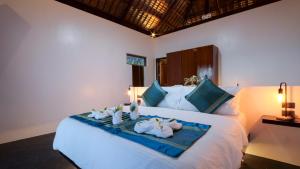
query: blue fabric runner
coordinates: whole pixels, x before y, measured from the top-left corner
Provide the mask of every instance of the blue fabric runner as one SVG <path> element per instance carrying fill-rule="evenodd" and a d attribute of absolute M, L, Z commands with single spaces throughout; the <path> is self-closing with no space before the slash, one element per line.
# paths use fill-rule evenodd
<path fill-rule="evenodd" d="M 181 121 L 183 120 L 177 120 L 177 122 L 182 123 L 183 126 L 181 130 L 175 131 L 173 136 L 168 138 L 158 138 L 158 137 L 146 134 L 139 134 L 134 131 L 134 127 L 135 123 L 139 121 L 144 120 L 151 118 L 162 118 L 158 116 L 141 116 L 136 120 L 131 120 L 128 113 L 124 112 L 122 117 L 123 121 L 121 124 L 115 125 L 112 124 L 112 117 L 110 116 L 103 119 L 97 120 L 96 119 L 87 117 L 91 112 L 71 116 L 71 118 L 75 119 L 87 124 L 104 130 L 105 131 L 140 144 L 157 151 L 169 156 L 174 157 L 178 157 L 186 150 L 196 141 L 200 138 L 208 131 L 211 126 L 203 124 Z"/>

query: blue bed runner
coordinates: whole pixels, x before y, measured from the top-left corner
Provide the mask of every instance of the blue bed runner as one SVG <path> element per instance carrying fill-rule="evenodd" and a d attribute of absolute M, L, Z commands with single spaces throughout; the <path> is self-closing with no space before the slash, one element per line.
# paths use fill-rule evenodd
<path fill-rule="evenodd" d="M 177 120 L 177 122 L 182 123 L 183 126 L 181 130 L 175 131 L 173 136 L 168 138 L 158 138 L 158 137 L 146 134 L 139 134 L 134 131 L 134 127 L 135 123 L 139 121 L 144 120 L 151 118 L 161 118 L 158 116 L 141 116 L 136 120 L 131 120 L 128 113 L 123 113 L 123 118 L 122 116 L 123 121 L 121 124 L 115 125 L 112 124 L 112 117 L 110 116 L 103 119 L 97 120 L 96 119 L 87 117 L 91 112 L 71 116 L 71 118 L 75 119 L 79 121 L 87 124 L 104 130 L 105 131 L 140 144 L 152 149 L 169 156 L 174 157 L 178 157 L 186 150 L 196 141 L 200 138 L 208 131 L 211 126 L 203 124 L 188 122 Z"/>

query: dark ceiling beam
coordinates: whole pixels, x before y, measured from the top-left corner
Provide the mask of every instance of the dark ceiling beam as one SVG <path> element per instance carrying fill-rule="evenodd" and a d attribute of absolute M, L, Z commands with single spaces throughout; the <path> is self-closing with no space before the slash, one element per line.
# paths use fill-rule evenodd
<path fill-rule="evenodd" d="M 158 22 L 156 26 L 150 30 L 152 31 L 150 32 L 156 33 L 154 34 L 158 33 L 154 30 L 157 29 L 162 22 L 165 24 L 170 25 L 167 21 L 162 21 L 165 16 L 165 15 L 169 13 L 168 10 L 170 8 L 167 8 L 167 9 L 163 14 L 161 13 L 158 14 L 157 9 L 155 11 L 159 17 L 156 17 L 160 20 L 155 22 Z M 150 25 L 151 28 L 154 23 L 154 19 Z M 167 4 L 168 2 L 168 7 L 170 5 L 168 1 Z M 159 3 L 158 6 L 160 5 Z"/>
<path fill-rule="evenodd" d="M 155 24 L 156 20 L 149 20 L 143 16 L 139 16 L 146 12 L 159 18 L 160 22 L 154 29 L 156 34 L 159 36 L 163 35 L 207 22 L 251 9 L 275 2 L 279 1 L 281 0 L 255 0 L 249 6 L 248 1 L 240 0 L 165 0 L 169 4 L 165 14 L 163 14 L 148 6 L 150 4 L 145 4 L 145 0 L 117 0 L 117 2 L 113 0 L 55 0 L 57 1 L 76 8 L 98 16 L 148 35 L 150 33 L 145 25 Z M 208 19 L 204 20 L 191 19 L 191 17 L 201 17 L 204 12 L 212 12 L 216 15 Z"/>
<path fill-rule="evenodd" d="M 146 12 L 160 19 L 162 18 L 162 15 L 157 12 L 156 13 L 156 9 L 150 8 L 149 5 L 145 5 L 145 4 L 144 2 L 144 6 L 139 6 L 135 8 L 144 12 Z M 155 3 L 159 2 L 157 1 L 159 0 L 155 0 Z M 146 7 L 149 7 L 147 11 L 146 8 Z"/>
<path fill-rule="evenodd" d="M 210 5 L 209 0 L 204 0 L 204 14 L 206 14 L 210 12 Z"/>
<path fill-rule="evenodd" d="M 145 22 L 148 17 L 147 16 L 143 16 L 145 17 L 141 20 L 140 21 L 139 25 L 143 27 L 145 25 L 149 24 L 150 20 L 149 19 L 147 23 L 145 23 Z M 146 12 L 150 10 L 148 9 L 152 10 L 150 9 L 150 5 L 147 5 L 147 7 L 144 6 L 145 10 L 143 11 L 147 11 Z M 152 24 L 153 24 L 153 23 L 152 22 Z M 151 26 L 151 25 L 150 24 L 150 26 Z"/>
<path fill-rule="evenodd" d="M 189 0 L 189 4 L 186 9 L 184 13 L 184 19 L 186 22 L 186 18 L 187 19 L 190 12 L 194 4 L 195 0 Z"/>
<path fill-rule="evenodd" d="M 134 24 L 138 21 L 138 20 L 140 16 L 141 18 L 140 13 L 142 10 L 141 10 L 144 5 L 143 1 L 138 1 L 138 2 L 135 8 L 134 7 L 134 11 L 137 11 L 136 14 L 131 16 L 132 17 L 131 20 L 132 20 L 131 23 Z"/>
<path fill-rule="evenodd" d="M 216 16 L 206 20 L 202 20 L 189 25 L 186 25 L 177 29 L 175 29 L 165 33 L 164 35 L 167 34 L 175 32 L 179 30 L 185 29 L 191 27 L 208 22 L 214 20 L 228 16 L 245 11 L 255 8 L 272 3 L 277 2 L 282 0 L 266 0 L 264 1 L 259 1 L 250 6 L 243 8 L 242 8 L 235 10 L 224 13 L 218 16 Z"/>
<path fill-rule="evenodd" d="M 144 22 L 148 16 L 145 16 L 145 13 L 149 13 L 154 12 L 152 11 L 150 12 L 149 9 L 150 8 L 148 4 L 147 6 L 144 0 L 143 3 L 144 1 L 143 5 L 138 8 L 140 15 L 139 19 L 138 20 L 136 19 L 134 24 L 136 24 L 140 26 L 144 26 L 142 25 L 143 23 L 141 22 Z M 156 0 L 155 4 L 157 1 L 158 0 Z"/>
<path fill-rule="evenodd" d="M 114 13 L 118 8 L 121 2 L 119 1 L 121 0 L 114 0 L 112 3 L 111 7 L 109 11 L 113 16 L 115 16 Z"/>
<path fill-rule="evenodd" d="M 108 8 L 108 12 L 110 12 L 112 10 L 114 3 L 118 0 L 113 0 L 115 1 L 110 2 Z"/>
<path fill-rule="evenodd" d="M 220 6 L 219 1 L 220 0 L 215 0 L 215 4 L 217 12 L 217 14 L 221 14 Z"/>
<path fill-rule="evenodd" d="M 102 10 L 105 10 L 105 5 L 106 7 L 107 0 L 104 0 L 104 2 Z"/>
<path fill-rule="evenodd" d="M 167 2 L 168 6 L 168 7 L 164 13 L 165 14 L 160 14 L 160 18 L 158 19 L 160 19 L 158 23 L 155 27 L 155 28 L 152 29 L 152 32 L 156 33 L 154 34 L 161 33 L 161 31 L 159 31 L 163 28 L 161 27 L 168 27 L 166 28 L 170 27 L 174 28 L 175 26 L 171 23 L 168 21 L 168 18 L 171 14 L 173 12 L 169 10 L 172 9 L 174 7 L 175 3 L 176 0 L 170 0 Z"/>
<path fill-rule="evenodd" d="M 167 26 L 174 27 L 173 25 L 169 25 L 166 21 L 172 12 L 171 10 L 173 10 L 173 9 L 176 4 L 177 0 L 172 0 L 170 4 L 168 4 L 169 6 L 167 10 L 162 18 L 160 22 L 157 26 L 157 29 L 153 29 L 156 31 L 154 32 L 159 32 L 162 28 L 163 24 L 166 24 Z"/>
<path fill-rule="evenodd" d="M 127 6 L 123 12 L 123 13 L 120 19 L 123 21 L 127 15 L 129 11 L 133 4 L 134 0 L 128 0 L 127 2 Z"/>
<path fill-rule="evenodd" d="M 96 7 L 97 9 L 99 7 L 100 1 L 101 0 L 97 0 Z"/>
<path fill-rule="evenodd" d="M 97 10 L 97 8 L 94 8 L 79 2 L 72 0 L 55 0 L 62 3 L 73 7 L 87 12 L 93 14 L 111 21 L 117 23 L 123 23 L 121 24 L 127 27 L 133 29 L 137 31 L 145 34 L 148 35 L 148 31 L 145 30 L 129 23 L 127 22 L 123 22 L 118 18 L 103 12 L 101 10 Z"/>

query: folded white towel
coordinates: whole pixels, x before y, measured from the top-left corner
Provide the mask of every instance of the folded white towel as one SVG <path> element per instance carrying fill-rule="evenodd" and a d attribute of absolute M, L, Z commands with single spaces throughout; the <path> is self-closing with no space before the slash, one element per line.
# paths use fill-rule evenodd
<path fill-rule="evenodd" d="M 114 112 L 112 115 L 112 122 L 114 125 L 119 124 L 123 122 L 122 117 L 122 111 L 116 111 L 118 112 Z"/>
<path fill-rule="evenodd" d="M 163 122 L 174 130 L 178 130 L 182 128 L 182 124 L 177 122 L 176 120 L 172 119 L 167 119 L 163 121 Z"/>
<path fill-rule="evenodd" d="M 144 121 L 137 122 L 134 127 L 134 131 L 136 131 L 138 133 L 144 133 L 149 131 L 153 129 L 154 127 L 154 123 L 152 121 L 148 120 L 142 120 Z"/>
<path fill-rule="evenodd" d="M 109 116 L 109 114 L 108 113 L 94 110 L 90 112 L 92 113 L 88 115 L 88 117 L 98 119 L 96 120 L 102 119 Z"/>
<path fill-rule="evenodd" d="M 104 110 L 104 113 L 106 113 L 111 116 L 113 115 L 115 108 L 116 107 L 111 107 L 113 108 L 106 108 L 108 109 Z"/>
<path fill-rule="evenodd" d="M 134 127 L 134 131 L 135 131 L 138 133 L 145 133 L 157 136 L 158 137 L 167 138 L 173 135 L 173 129 L 176 130 L 177 130 L 181 129 L 182 125 L 183 124 L 179 123 L 175 120 L 168 119 L 166 120 L 159 118 L 152 118 L 148 120 L 144 120 L 136 123 Z"/>
<path fill-rule="evenodd" d="M 171 136 L 173 136 L 173 132 L 172 128 L 166 125 L 160 125 L 158 126 L 154 125 L 156 126 L 151 130 L 145 133 L 155 135 L 156 137 L 167 138 Z"/>

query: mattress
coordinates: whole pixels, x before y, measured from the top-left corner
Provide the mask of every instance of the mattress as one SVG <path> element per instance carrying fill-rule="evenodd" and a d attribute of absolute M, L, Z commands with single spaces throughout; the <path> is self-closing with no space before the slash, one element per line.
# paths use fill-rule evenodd
<path fill-rule="evenodd" d="M 60 151 L 80 167 L 84 169 L 173 169 L 239 169 L 241 162 L 243 148 L 248 144 L 245 130 L 239 119 L 228 116 L 215 115 L 189 111 L 176 110 L 172 109 L 155 107 L 140 107 L 140 113 L 144 115 L 157 115 L 163 117 L 180 119 L 186 121 L 211 125 L 210 130 L 179 157 L 175 158 L 170 157 L 136 143 L 106 132 L 102 130 L 80 122 L 74 119 L 66 118 L 58 125 L 54 141 L 53 148 Z M 124 107 L 124 111 L 128 111 L 128 107 Z"/>

